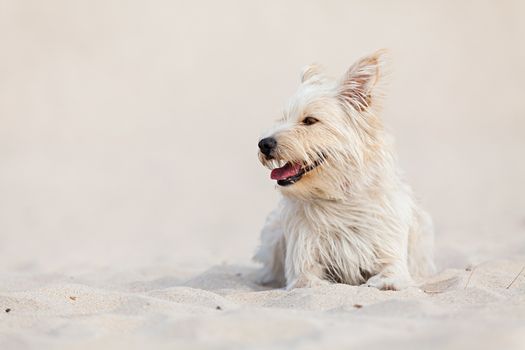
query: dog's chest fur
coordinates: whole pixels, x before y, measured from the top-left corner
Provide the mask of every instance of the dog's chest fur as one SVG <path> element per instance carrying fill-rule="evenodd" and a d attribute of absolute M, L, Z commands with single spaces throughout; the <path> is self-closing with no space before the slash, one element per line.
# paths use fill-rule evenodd
<path fill-rule="evenodd" d="M 317 266 L 321 269 L 325 279 L 340 283 L 359 284 L 364 282 L 372 275 L 378 272 L 382 253 L 380 249 L 382 232 L 380 225 L 382 218 L 378 217 L 377 210 L 346 202 L 321 200 L 315 201 L 298 201 L 291 199 L 285 199 L 282 215 L 283 230 L 286 247 L 287 274 L 302 274 L 301 267 Z"/>

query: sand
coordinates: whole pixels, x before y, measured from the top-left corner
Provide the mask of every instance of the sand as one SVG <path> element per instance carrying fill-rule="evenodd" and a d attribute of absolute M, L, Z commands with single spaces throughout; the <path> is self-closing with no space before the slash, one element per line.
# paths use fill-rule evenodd
<path fill-rule="evenodd" d="M 525 34 L 523 1 L 484 3 L 352 2 L 270 1 L 258 4 L 240 1 L 208 2 L 50 1 L 7 1 L 0 5 L 0 279 L 0 349 L 347 349 L 351 348 L 426 349 L 525 349 L 525 163 L 522 156 L 525 148 Z M 257 136 L 279 116 L 280 108 L 296 86 L 300 67 L 316 61 L 326 66 L 329 74 L 340 74 L 359 56 L 383 47 L 391 50 L 391 74 L 383 113 L 386 125 L 396 137 L 400 161 L 408 179 L 436 224 L 436 260 L 440 270 L 420 287 L 393 293 L 343 284 L 288 291 L 261 287 L 252 281 L 257 266 L 251 261 L 265 217 L 279 199 L 267 171 L 256 161 Z"/>
<path fill-rule="evenodd" d="M 1 316 L 2 349 L 47 348 L 155 348 L 259 348 L 342 349 L 355 347 L 364 348 L 398 348 L 463 349 L 468 348 L 489 349 L 493 348 L 520 349 L 525 341 L 525 275 L 514 280 L 525 264 L 525 259 L 489 261 L 467 270 L 447 269 L 427 282 L 421 289 L 413 288 L 398 292 L 385 292 L 374 289 L 341 284 L 288 291 L 264 288 L 253 283 L 249 276 L 253 270 L 242 266 L 224 265 L 216 266 L 183 282 L 175 282 L 172 277 L 177 271 L 155 267 L 150 270 L 102 274 L 3 275 L 0 303 L 11 310 Z"/>

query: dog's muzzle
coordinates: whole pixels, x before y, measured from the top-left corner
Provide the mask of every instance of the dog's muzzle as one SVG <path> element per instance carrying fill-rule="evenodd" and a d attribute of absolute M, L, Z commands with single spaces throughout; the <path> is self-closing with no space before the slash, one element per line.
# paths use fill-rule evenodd
<path fill-rule="evenodd" d="M 258 144 L 260 151 L 269 162 L 278 166 L 274 168 L 270 166 L 271 172 L 271 179 L 276 180 L 279 186 L 288 186 L 297 182 L 307 173 L 316 168 L 324 162 L 326 156 L 322 153 L 318 153 L 319 159 L 313 163 L 309 164 L 304 161 L 290 161 L 286 162 L 285 160 L 275 158 L 274 152 L 277 147 L 277 142 L 275 138 L 271 137 L 267 137 L 260 140 Z"/>

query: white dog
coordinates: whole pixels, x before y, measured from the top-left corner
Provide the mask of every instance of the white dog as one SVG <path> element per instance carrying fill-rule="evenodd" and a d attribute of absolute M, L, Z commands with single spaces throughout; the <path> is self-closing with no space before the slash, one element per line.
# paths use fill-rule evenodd
<path fill-rule="evenodd" d="M 433 232 L 430 217 L 417 205 L 410 188 L 402 179 L 389 139 L 377 114 L 378 96 L 377 84 L 382 71 L 383 53 L 379 52 L 357 61 L 338 82 L 328 78 L 315 66 L 308 66 L 303 73 L 300 87 L 287 106 L 282 119 L 259 142 L 259 158 L 263 165 L 271 169 L 271 178 L 277 181 L 283 197 L 277 209 L 270 214 L 262 232 L 261 245 L 254 259 L 264 264 L 259 281 L 264 284 L 275 283 L 288 288 L 306 287 L 332 282 L 356 285 L 364 284 L 386 290 L 399 290 L 414 284 L 416 280 L 434 271 L 432 252 Z"/>

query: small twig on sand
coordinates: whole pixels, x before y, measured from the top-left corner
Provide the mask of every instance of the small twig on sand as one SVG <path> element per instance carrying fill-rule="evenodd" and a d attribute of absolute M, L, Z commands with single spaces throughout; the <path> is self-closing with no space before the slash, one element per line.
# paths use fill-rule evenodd
<path fill-rule="evenodd" d="M 518 278 L 525 269 L 525 264 L 521 269 L 520 271 L 514 278 L 506 288 L 507 289 L 509 289 Z"/>
<path fill-rule="evenodd" d="M 464 289 L 468 289 L 467 288 L 469 284 L 473 274 L 477 266 L 473 266 L 470 273 L 467 281 L 465 285 Z"/>

